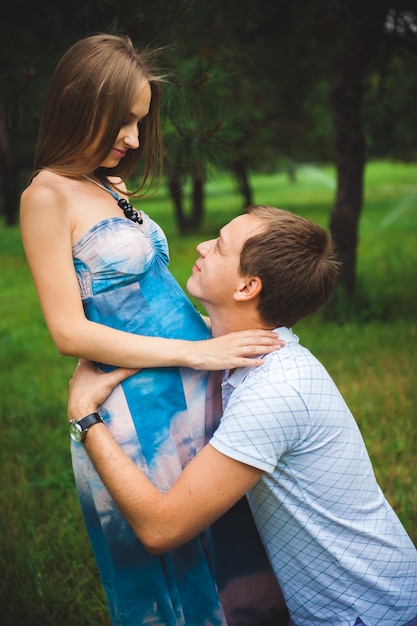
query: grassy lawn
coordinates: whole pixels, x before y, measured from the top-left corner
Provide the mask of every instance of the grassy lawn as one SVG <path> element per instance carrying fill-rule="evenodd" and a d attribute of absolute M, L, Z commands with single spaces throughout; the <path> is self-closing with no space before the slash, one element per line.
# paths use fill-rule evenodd
<path fill-rule="evenodd" d="M 70 467 L 66 414 L 67 385 L 75 360 L 58 355 L 46 330 L 23 253 L 18 228 L 6 229 L 0 226 L 0 413 L 2 494 L 0 508 L 0 599 L 3 626 L 64 624 L 82 626 L 109 625 L 106 606 L 81 516 Z M 417 336 L 417 166 L 381 162 L 369 164 L 366 172 L 365 205 L 361 221 L 358 257 L 358 305 L 355 317 L 340 326 L 325 320 L 321 312 L 298 324 L 295 330 L 302 340 L 324 363 L 343 393 L 362 430 L 380 484 L 413 539 L 417 543 L 417 384 L 416 340 Z M 143 201 L 141 207 L 165 228 L 170 243 L 172 271 L 184 286 L 196 256 L 195 247 L 199 240 L 216 236 L 218 228 L 241 211 L 241 201 L 229 177 L 217 177 L 208 183 L 206 201 L 206 218 L 202 235 L 178 238 L 169 200 L 163 187 L 155 198 Z M 295 182 L 290 182 L 285 174 L 254 177 L 255 201 L 291 210 L 327 226 L 335 188 L 334 168 L 311 165 L 298 168 Z"/>

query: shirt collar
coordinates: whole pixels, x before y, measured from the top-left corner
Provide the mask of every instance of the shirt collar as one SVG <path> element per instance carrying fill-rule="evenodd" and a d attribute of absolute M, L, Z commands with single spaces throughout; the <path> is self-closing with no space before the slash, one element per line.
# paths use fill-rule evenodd
<path fill-rule="evenodd" d="M 225 371 L 223 378 L 223 383 L 227 383 L 236 388 L 242 383 L 244 379 L 253 369 L 252 367 L 248 367 L 244 368 L 237 368 L 229 377 Z M 280 327 L 273 330 L 279 334 L 279 338 L 286 342 L 284 347 L 290 344 L 298 343 L 298 338 L 296 334 L 288 327 Z M 262 356 L 268 356 L 267 354 Z"/>

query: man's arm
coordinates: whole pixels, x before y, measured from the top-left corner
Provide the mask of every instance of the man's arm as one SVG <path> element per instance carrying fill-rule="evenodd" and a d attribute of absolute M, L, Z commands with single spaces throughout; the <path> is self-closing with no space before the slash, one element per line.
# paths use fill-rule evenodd
<path fill-rule="evenodd" d="M 240 499 L 261 477 L 262 471 L 234 460 L 218 452 L 209 444 L 189 463 L 168 493 L 161 494 L 140 470 L 125 454 L 110 434 L 104 424 L 96 424 L 88 431 L 84 445 L 98 473 L 109 492 L 137 535 L 151 554 L 164 553 L 182 544 L 202 531 Z M 97 410 L 97 406 L 103 402 L 114 386 L 134 371 L 123 369 L 108 373 L 99 372 L 92 364 L 83 362 L 77 367 L 70 384 L 68 419 L 79 419 Z"/>

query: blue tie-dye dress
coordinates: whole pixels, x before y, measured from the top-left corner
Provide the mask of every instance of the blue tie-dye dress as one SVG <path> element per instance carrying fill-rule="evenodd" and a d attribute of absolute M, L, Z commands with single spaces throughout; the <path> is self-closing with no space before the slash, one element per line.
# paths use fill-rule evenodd
<path fill-rule="evenodd" d="M 108 601 L 113 625 L 213 626 L 226 624 L 219 600 L 214 578 L 209 537 L 204 533 L 173 552 L 159 557 L 147 553 L 119 511 L 98 477 L 81 444 L 72 444 L 73 467 L 83 514 Z M 167 268 L 169 257 L 166 239 L 160 228 L 144 213 L 144 223 L 140 226 L 122 217 L 106 219 L 98 223 L 79 240 L 73 248 L 74 263 L 86 316 L 90 320 L 132 333 L 151 336 L 196 340 L 208 338 L 209 333 L 205 324 Z M 116 388 L 100 410 L 107 427 L 124 450 L 161 491 L 166 491 L 173 484 L 183 468 L 208 439 L 217 423 L 213 408 L 215 395 L 208 391 L 215 376 L 185 368 L 144 369 Z"/>

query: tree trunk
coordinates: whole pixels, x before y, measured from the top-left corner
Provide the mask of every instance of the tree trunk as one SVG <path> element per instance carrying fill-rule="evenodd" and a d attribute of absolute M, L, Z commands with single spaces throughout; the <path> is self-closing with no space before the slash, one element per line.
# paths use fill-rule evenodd
<path fill-rule="evenodd" d="M 362 122 L 363 81 L 367 65 L 376 48 L 382 29 L 386 9 L 380 0 L 369 0 L 364 7 L 363 22 L 357 26 L 352 38 L 346 37 L 343 48 L 346 52 L 340 59 L 335 71 L 330 100 L 334 129 L 335 161 L 337 176 L 337 189 L 335 203 L 330 216 L 330 230 L 337 247 L 342 265 L 340 283 L 349 299 L 354 297 L 356 277 L 356 261 L 359 223 L 363 199 L 363 180 L 365 164 L 365 140 Z"/>
<path fill-rule="evenodd" d="M 247 206 L 253 204 L 253 196 L 252 189 L 250 185 L 249 178 L 247 172 L 247 168 L 244 162 L 241 158 L 237 158 L 232 161 L 231 165 L 237 184 L 239 192 L 243 196 L 244 205 Z"/>
<path fill-rule="evenodd" d="M 5 222 L 7 226 L 12 226 L 17 223 L 19 196 L 19 167 L 15 164 L 4 117 L 0 112 L 0 162 L 2 167 L 3 189 L 3 212 L 5 216 Z"/>
<path fill-rule="evenodd" d="M 184 195 L 183 191 L 184 181 L 182 177 L 177 170 L 174 169 L 168 173 L 168 184 L 170 193 L 174 206 L 177 225 L 180 233 L 183 234 L 195 233 L 199 231 L 202 224 L 204 212 L 204 177 L 199 167 L 192 172 L 191 210 L 187 217 L 184 205 Z"/>
<path fill-rule="evenodd" d="M 185 216 L 183 204 L 183 184 L 181 178 L 175 170 L 173 170 L 167 175 L 168 181 L 168 185 L 172 201 L 173 201 L 177 225 L 179 229 L 180 233 L 184 233 L 185 225 Z"/>
<path fill-rule="evenodd" d="M 342 265 L 341 269 L 340 282 L 349 297 L 353 297 L 355 286 L 357 242 L 359 220 L 362 207 L 363 195 L 363 177 L 365 161 L 365 143 L 362 126 L 361 114 L 362 92 L 362 71 L 353 77 L 349 76 L 350 70 L 345 61 L 340 67 L 333 86 L 331 97 L 331 103 L 335 135 L 335 160 L 337 176 L 337 189 L 335 203 L 330 216 L 330 230 L 337 247 Z"/>
<path fill-rule="evenodd" d="M 204 177 L 201 169 L 198 168 L 193 171 L 192 180 L 193 184 L 192 203 L 192 207 L 190 219 L 188 225 L 188 233 L 195 233 L 200 231 L 202 225 L 204 212 Z"/>

